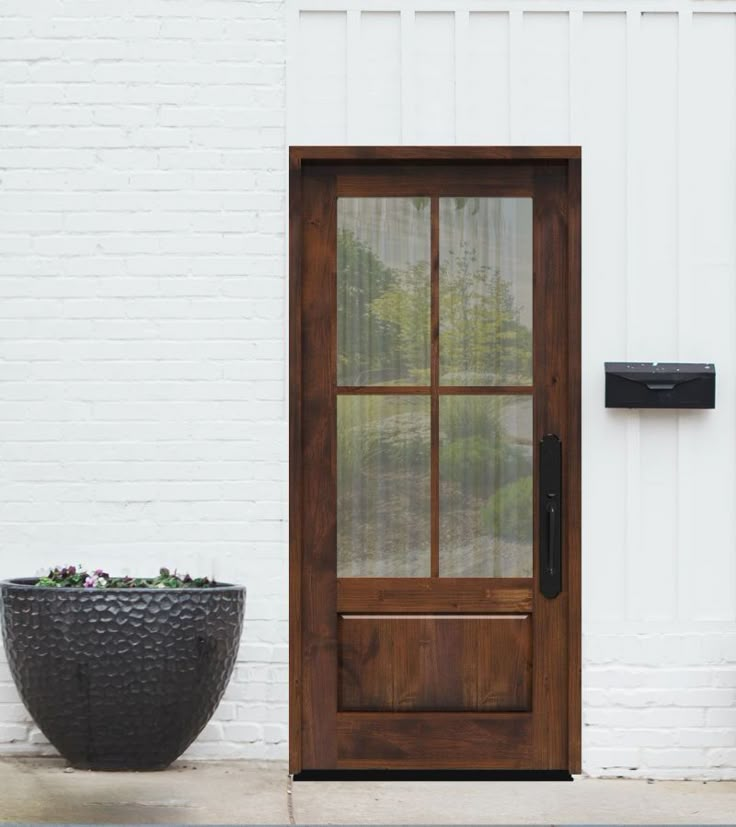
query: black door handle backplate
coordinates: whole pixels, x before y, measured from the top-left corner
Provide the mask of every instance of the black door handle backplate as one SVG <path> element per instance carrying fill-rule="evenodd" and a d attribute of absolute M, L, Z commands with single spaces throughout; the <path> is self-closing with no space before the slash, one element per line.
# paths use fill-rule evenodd
<path fill-rule="evenodd" d="M 544 436 L 540 443 L 539 502 L 539 527 L 540 539 L 539 572 L 540 590 L 545 597 L 551 599 L 556 597 L 562 589 L 561 567 L 562 521 L 562 467 L 561 442 L 556 435 L 549 434 Z"/>

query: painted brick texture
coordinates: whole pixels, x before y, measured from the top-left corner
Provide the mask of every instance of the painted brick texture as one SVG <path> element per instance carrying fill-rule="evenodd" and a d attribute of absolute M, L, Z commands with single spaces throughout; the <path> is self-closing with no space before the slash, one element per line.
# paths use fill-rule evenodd
<path fill-rule="evenodd" d="M 589 634 L 584 636 L 583 711 L 583 758 L 586 774 L 600 776 L 712 779 L 736 779 L 736 633 L 714 631 L 698 633 Z"/>
<path fill-rule="evenodd" d="M 234 678 L 219 712 L 188 754 L 200 757 L 285 758 L 287 731 L 287 629 L 285 315 L 285 17 L 283 3 L 242 0 L 65 0 L 7 1 L 0 11 L 0 330 L 0 577 L 34 574 L 51 563 L 79 561 L 119 571 L 153 571 L 161 564 L 247 584 L 246 635 Z M 50 750 L 19 702 L 4 660 L 0 660 L 0 752 L 47 754 Z"/>

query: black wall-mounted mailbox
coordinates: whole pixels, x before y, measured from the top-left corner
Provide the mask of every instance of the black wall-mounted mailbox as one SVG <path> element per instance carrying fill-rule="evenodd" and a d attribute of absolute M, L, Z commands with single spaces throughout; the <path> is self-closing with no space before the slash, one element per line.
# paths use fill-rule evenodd
<path fill-rule="evenodd" d="M 715 368 L 714 364 L 605 362 L 606 380 L 606 408 L 679 408 L 692 409 L 701 408 L 710 409 L 715 408 Z"/>

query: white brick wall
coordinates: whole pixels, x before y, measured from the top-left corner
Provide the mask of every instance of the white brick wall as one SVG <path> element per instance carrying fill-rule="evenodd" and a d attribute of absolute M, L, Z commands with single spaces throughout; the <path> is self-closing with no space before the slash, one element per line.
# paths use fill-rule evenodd
<path fill-rule="evenodd" d="M 165 564 L 247 584 L 246 636 L 235 676 L 217 715 L 190 752 L 191 756 L 285 758 L 287 731 L 287 630 L 285 322 L 285 20 L 283 3 L 240 0 L 5 0 L 0 15 L 0 578 L 34 573 L 51 563 L 69 561 L 134 572 Z M 0 752 L 47 753 L 50 749 L 30 724 L 3 660 L 0 664 Z"/>
<path fill-rule="evenodd" d="M 623 631 L 604 634 L 586 634 L 584 638 L 583 721 L 583 752 L 585 771 L 591 775 L 670 778 L 736 779 L 736 633 L 719 631 L 703 632 L 652 632 L 633 635 Z"/>

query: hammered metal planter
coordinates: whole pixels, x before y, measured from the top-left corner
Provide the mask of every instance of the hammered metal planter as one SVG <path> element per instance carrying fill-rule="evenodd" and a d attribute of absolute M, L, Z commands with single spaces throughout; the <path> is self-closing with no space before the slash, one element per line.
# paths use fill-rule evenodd
<path fill-rule="evenodd" d="M 1 582 L 3 638 L 11 673 L 25 706 L 44 735 L 74 767 L 103 770 L 161 770 L 182 754 L 207 724 L 222 697 L 234 667 L 242 630 L 246 588 L 225 584 L 213 588 L 177 589 L 135 588 L 125 589 L 38 588 L 33 578 Z"/>

